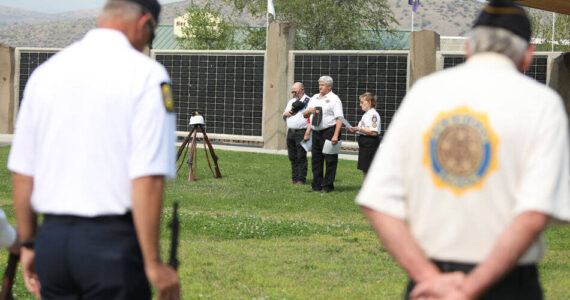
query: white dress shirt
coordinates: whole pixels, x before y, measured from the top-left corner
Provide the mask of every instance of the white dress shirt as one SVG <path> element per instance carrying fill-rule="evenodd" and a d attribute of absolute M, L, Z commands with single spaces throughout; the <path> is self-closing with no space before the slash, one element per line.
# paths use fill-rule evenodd
<path fill-rule="evenodd" d="M 88 32 L 84 38 L 59 52 L 35 70 L 27 83 L 19 113 L 8 164 L 10 171 L 33 177 L 32 207 L 36 213 L 88 216 L 123 214 L 132 209 L 131 179 L 151 175 L 175 176 L 175 114 L 166 110 L 161 85 L 170 82 L 167 72 L 161 65 L 133 48 L 121 32 L 109 29 L 95 29 Z"/>
<path fill-rule="evenodd" d="M 434 259 L 467 263 L 479 263 L 487 257 L 508 224 L 519 214 L 526 211 L 542 212 L 554 218 L 570 222 L 569 164 L 568 129 L 566 113 L 560 97 L 554 91 L 519 72 L 511 61 L 502 55 L 487 53 L 473 56 L 465 64 L 433 74 L 418 81 L 408 93 L 393 119 L 356 200 L 359 204 L 406 221 L 413 236 L 427 256 Z M 520 260 L 519 264 L 535 263 L 544 255 L 545 244 L 542 236 L 536 239 Z"/>

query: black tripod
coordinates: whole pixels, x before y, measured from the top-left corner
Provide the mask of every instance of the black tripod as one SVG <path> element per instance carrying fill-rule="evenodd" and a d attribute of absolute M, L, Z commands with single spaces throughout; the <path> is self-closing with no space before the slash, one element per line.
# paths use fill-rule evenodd
<path fill-rule="evenodd" d="M 199 129 L 203 135 L 203 140 L 206 157 L 209 167 L 213 174 L 214 178 L 222 178 L 217 162 L 218 158 L 215 154 L 212 144 L 210 142 L 203 125 L 201 124 L 195 124 L 192 128 L 188 135 L 183 142 L 178 151 L 177 156 L 177 162 L 184 151 L 184 156 L 177 169 L 177 173 L 179 171 L 185 159 L 188 152 L 188 148 L 190 148 L 190 156 L 188 160 L 189 170 L 189 177 L 188 181 L 195 181 L 196 174 L 197 158 L 197 133 Z M 211 156 L 215 166 L 215 173 L 212 167 L 208 155 L 208 150 L 205 148 L 208 147 Z M 191 144 L 190 141 L 191 137 L 192 139 Z"/>

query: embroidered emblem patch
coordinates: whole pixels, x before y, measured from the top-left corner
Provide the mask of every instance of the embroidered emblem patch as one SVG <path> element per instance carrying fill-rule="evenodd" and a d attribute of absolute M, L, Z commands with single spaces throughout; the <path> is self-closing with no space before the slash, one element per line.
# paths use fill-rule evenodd
<path fill-rule="evenodd" d="M 174 112 L 174 103 L 172 94 L 172 90 L 170 84 L 163 82 L 162 84 L 161 82 L 161 87 L 163 100 L 165 107 L 168 112 Z"/>
<path fill-rule="evenodd" d="M 475 112 L 464 106 L 448 112 L 439 114 L 433 125 L 424 135 L 424 164 L 431 171 L 432 177 L 436 186 L 450 189 L 454 194 L 459 195 L 470 189 L 476 189 L 481 188 L 487 175 L 497 168 L 497 149 L 499 141 L 489 124 L 486 115 Z"/>
<path fill-rule="evenodd" d="M 375 114 L 372 118 L 372 122 L 375 123 L 376 123 L 378 119 L 376 115 Z"/>
<path fill-rule="evenodd" d="M 372 125 L 373 128 L 376 128 L 377 126 L 376 122 L 375 124 L 374 122 Z"/>

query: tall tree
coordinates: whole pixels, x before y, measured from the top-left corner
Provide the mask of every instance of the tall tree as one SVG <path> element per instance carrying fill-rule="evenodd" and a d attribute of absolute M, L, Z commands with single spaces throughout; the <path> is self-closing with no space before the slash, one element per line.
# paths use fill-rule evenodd
<path fill-rule="evenodd" d="M 203 50 L 217 50 L 232 49 L 236 47 L 235 34 L 236 29 L 233 25 L 233 21 L 221 15 L 221 9 L 213 6 L 207 1 L 202 8 L 197 4 L 192 3 L 183 16 L 188 26 L 182 26 L 182 32 L 183 36 L 176 39 L 180 47 L 184 49 Z"/>
<path fill-rule="evenodd" d="M 528 9 L 528 13 L 532 23 L 534 41 L 536 42 L 537 50 L 542 51 L 551 51 L 554 47 L 554 51 L 560 51 L 565 52 L 570 51 L 570 15 L 558 14 L 535 9 Z M 553 37 L 553 31 L 554 33 L 554 40 Z M 554 25 L 553 22 L 553 17 L 554 19 Z"/>
<path fill-rule="evenodd" d="M 295 23 L 297 27 L 296 49 L 306 49 L 310 50 L 323 49 L 375 49 L 381 47 L 379 40 L 381 35 L 391 31 L 391 24 L 398 24 L 385 0 L 274 0 L 277 21 Z M 247 11 L 255 16 L 265 17 L 267 9 L 267 0 L 221 0 L 231 5 L 239 12 Z"/>

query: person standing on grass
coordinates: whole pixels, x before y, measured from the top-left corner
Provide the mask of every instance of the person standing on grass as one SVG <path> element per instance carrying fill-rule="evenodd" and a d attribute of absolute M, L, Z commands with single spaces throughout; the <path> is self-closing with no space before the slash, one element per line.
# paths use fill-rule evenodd
<path fill-rule="evenodd" d="M 158 299 L 180 299 L 179 279 L 175 270 L 161 262 L 159 250 L 159 232 L 163 197 L 164 177 L 175 177 L 174 133 L 175 118 L 169 77 L 164 67 L 140 52 L 151 42 L 158 20 L 161 5 L 155 0 L 108 0 L 97 19 L 100 28 L 89 31 L 84 38 L 59 52 L 34 71 L 26 86 L 7 166 L 12 172 L 14 203 L 20 240 L 23 277 L 28 290 L 38 298 L 49 299 L 152 299 L 149 281 L 158 293 Z M 43 222 L 37 231 L 37 214 L 43 214 Z"/>
<path fill-rule="evenodd" d="M 543 299 L 537 266 L 546 249 L 542 233 L 550 218 L 570 222 L 569 159 L 568 122 L 561 98 L 551 89 L 521 74 L 531 65 L 534 47 L 530 44 L 531 26 L 524 10 L 510 1 L 495 0 L 485 6 L 476 21 L 466 44 L 467 60 L 465 64 L 420 79 L 407 94 L 390 126 L 356 200 L 388 251 L 405 270 L 411 279 L 406 292 L 406 298 L 421 299 Z"/>
<path fill-rule="evenodd" d="M 326 140 L 330 140 L 332 145 L 336 145 L 340 139 L 340 131 L 342 124 L 340 117 L 343 117 L 342 103 L 340 99 L 336 94 L 332 92 L 333 80 L 330 76 L 323 76 L 318 79 L 319 85 L 319 94 L 314 95 L 309 102 L 308 107 L 302 115 L 307 119 L 310 115 L 312 135 L 312 168 L 313 178 L 311 190 L 308 192 L 319 191 L 322 193 L 328 193 L 334 191 L 334 183 L 338 161 L 338 154 L 326 154 L 322 152 Z M 307 130 L 303 140 L 309 140 L 309 130 Z M 326 174 L 323 170 L 326 161 Z"/>
<path fill-rule="evenodd" d="M 287 124 L 287 135 L 286 140 L 287 142 L 288 156 L 291 163 L 292 175 L 290 184 L 304 185 L 306 180 L 307 170 L 307 156 L 306 151 L 301 145 L 308 126 L 308 119 L 302 116 L 310 99 L 305 93 L 303 84 L 300 82 L 295 82 L 290 90 L 293 97 L 288 103 L 284 110 L 283 117 Z"/>
<path fill-rule="evenodd" d="M 357 127 L 353 127 L 347 130 L 350 132 L 357 132 L 360 134 L 358 138 L 359 151 L 358 154 L 358 163 L 357 168 L 363 172 L 363 179 L 365 178 L 372 161 L 380 143 L 379 135 L 381 130 L 381 121 L 380 116 L 375 109 L 377 101 L 377 97 L 370 93 L 366 93 L 360 96 L 360 106 L 365 113 L 362 117 Z"/>

